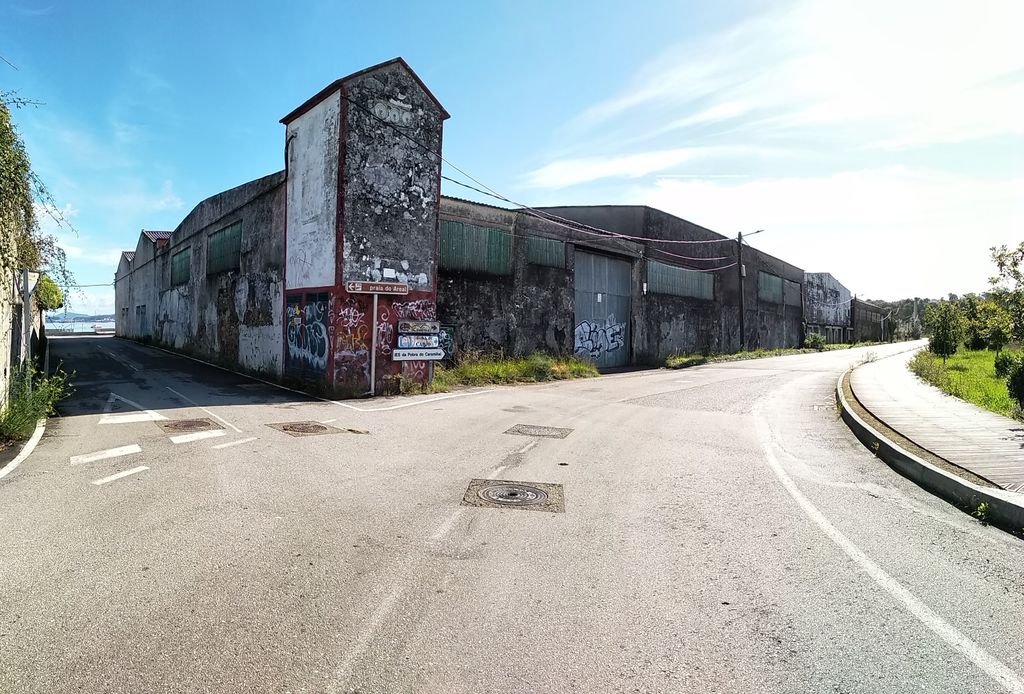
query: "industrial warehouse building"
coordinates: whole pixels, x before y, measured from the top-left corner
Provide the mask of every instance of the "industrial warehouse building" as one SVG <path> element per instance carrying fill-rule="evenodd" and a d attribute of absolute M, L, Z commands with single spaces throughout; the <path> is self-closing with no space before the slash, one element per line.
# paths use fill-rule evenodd
<path fill-rule="evenodd" d="M 402 59 L 395 59 L 337 80 L 284 118 L 286 169 L 205 199 L 172 232 L 143 231 L 135 250 L 123 252 L 115 278 L 117 335 L 161 345 L 242 371 L 344 396 L 384 391 L 399 377 L 422 383 L 430 377 L 432 363 L 399 349 L 399 335 L 414 325 L 441 323 L 437 340 L 448 356 L 460 350 L 584 355 L 605 368 L 659 362 L 672 353 L 705 353 L 796 346 L 802 342 L 806 296 L 803 270 L 695 224 L 645 206 L 606 206 L 510 209 L 440 196 L 441 139 L 447 112 Z"/>

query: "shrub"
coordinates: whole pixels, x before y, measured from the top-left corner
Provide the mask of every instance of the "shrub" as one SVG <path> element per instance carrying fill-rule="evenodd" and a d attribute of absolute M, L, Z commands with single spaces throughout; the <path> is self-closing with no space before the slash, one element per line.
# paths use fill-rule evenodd
<path fill-rule="evenodd" d="M 1016 363 L 1020 361 L 1020 355 L 1015 353 L 1005 352 L 1001 352 L 995 356 L 994 365 L 996 377 L 1004 378 L 1008 376 Z"/>
<path fill-rule="evenodd" d="M 819 333 L 810 333 L 805 336 L 804 345 L 806 348 L 815 349 L 819 351 L 823 351 L 826 345 L 824 336 Z"/>
<path fill-rule="evenodd" d="M 1014 400 L 1019 408 L 1024 408 L 1024 362 L 1019 357 L 1013 360 L 1009 369 L 1006 380 L 1010 397 Z"/>
<path fill-rule="evenodd" d="M 60 400 L 70 395 L 69 375 L 61 370 L 48 378 L 44 378 L 37 370 L 31 367 L 22 367 L 12 373 L 7 403 L 0 412 L 0 438 L 11 440 L 22 440 L 30 437 L 39 420 L 53 413 L 53 406 Z"/>
<path fill-rule="evenodd" d="M 61 308 L 64 304 L 64 297 L 62 291 L 54 281 L 48 276 L 44 274 L 39 277 L 34 292 L 37 303 L 42 310 L 52 311 Z"/>

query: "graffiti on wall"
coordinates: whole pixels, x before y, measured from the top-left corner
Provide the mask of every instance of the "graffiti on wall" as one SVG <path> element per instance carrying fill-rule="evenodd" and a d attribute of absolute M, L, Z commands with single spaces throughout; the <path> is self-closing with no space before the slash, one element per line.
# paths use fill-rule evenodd
<path fill-rule="evenodd" d="M 394 326 L 390 321 L 390 312 L 387 307 L 382 307 L 378 316 L 377 331 L 377 341 L 378 353 L 384 356 L 390 356 L 394 339 Z"/>
<path fill-rule="evenodd" d="M 287 360 L 290 367 L 305 371 L 310 371 L 322 373 L 326 370 L 329 345 L 328 316 L 326 295 L 307 295 L 305 305 L 301 303 L 299 296 L 290 297 L 286 308 L 287 314 L 286 344 L 287 352 Z"/>
<path fill-rule="evenodd" d="M 604 323 L 585 320 L 576 326 L 574 336 L 574 348 L 575 354 L 593 359 L 600 359 L 603 354 L 615 351 L 624 347 L 625 322 L 615 322 L 614 315 L 609 315 Z"/>
<path fill-rule="evenodd" d="M 426 299 L 405 302 L 396 302 L 392 305 L 398 319 L 432 320 L 436 320 L 436 305 L 434 301 Z"/>
<path fill-rule="evenodd" d="M 356 298 L 349 297 L 343 300 L 332 300 L 330 314 L 330 328 L 334 353 L 334 364 L 333 383 L 338 386 L 352 386 L 359 387 L 368 386 L 370 375 L 370 351 L 371 329 L 366 319 L 366 311 Z"/>

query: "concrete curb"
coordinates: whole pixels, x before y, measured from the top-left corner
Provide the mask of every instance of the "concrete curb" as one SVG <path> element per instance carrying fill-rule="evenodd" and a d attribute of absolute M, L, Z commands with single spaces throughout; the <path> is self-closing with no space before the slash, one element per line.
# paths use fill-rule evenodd
<path fill-rule="evenodd" d="M 45 431 L 46 420 L 42 418 L 37 425 L 35 430 L 30 438 L 24 445 L 20 453 L 12 460 L 0 470 L 0 480 L 12 472 L 33 452 L 42 436 Z"/>
<path fill-rule="evenodd" d="M 858 416 L 850 407 L 843 391 L 843 381 L 854 369 L 849 369 L 839 377 L 836 389 L 836 399 L 842 418 L 860 441 L 878 457 L 895 470 L 927 491 L 963 509 L 974 510 L 983 502 L 988 506 L 988 522 L 1015 531 L 1024 530 L 1024 495 L 1003 490 L 983 488 L 936 467 L 907 451 L 885 437 Z"/>

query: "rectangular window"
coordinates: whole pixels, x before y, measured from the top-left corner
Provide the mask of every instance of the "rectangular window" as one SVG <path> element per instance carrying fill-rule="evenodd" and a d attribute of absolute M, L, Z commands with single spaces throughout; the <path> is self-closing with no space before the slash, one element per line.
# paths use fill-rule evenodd
<path fill-rule="evenodd" d="M 649 292 L 670 295 L 710 300 L 714 299 L 714 278 L 712 273 L 690 270 L 653 260 L 647 260 L 647 283 Z"/>
<path fill-rule="evenodd" d="M 511 275 L 511 234 L 504 230 L 461 223 L 449 220 L 441 220 L 440 269 L 465 270 L 498 275 Z"/>
<path fill-rule="evenodd" d="M 527 236 L 527 247 L 528 263 L 537 265 L 565 269 L 565 243 L 559 240 L 533 236 Z"/>
<path fill-rule="evenodd" d="M 788 306 L 794 306 L 798 307 L 802 306 L 802 300 L 801 296 L 802 288 L 800 283 L 794 282 L 789 280 L 785 280 L 784 285 L 785 299 L 784 303 Z"/>
<path fill-rule="evenodd" d="M 759 271 L 758 280 L 758 297 L 761 301 L 780 304 L 783 303 L 783 282 L 782 278 L 772 274 L 761 271 Z"/>
<path fill-rule="evenodd" d="M 209 235 L 207 251 L 207 274 L 212 274 L 239 269 L 240 265 L 241 239 L 241 220 Z"/>
<path fill-rule="evenodd" d="M 171 259 L 171 285 L 175 286 L 187 283 L 190 279 L 191 251 L 190 247 L 174 254 Z"/>

